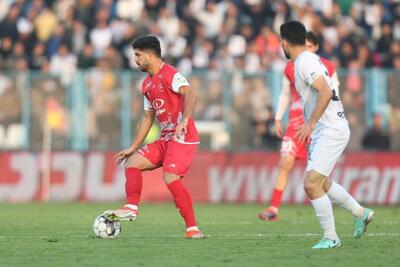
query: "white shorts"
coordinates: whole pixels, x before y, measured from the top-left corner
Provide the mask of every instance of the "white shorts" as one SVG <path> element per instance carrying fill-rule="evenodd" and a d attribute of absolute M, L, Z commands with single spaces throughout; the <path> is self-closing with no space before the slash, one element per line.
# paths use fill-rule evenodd
<path fill-rule="evenodd" d="M 348 142 L 350 137 L 350 130 L 347 124 L 342 127 L 335 128 L 321 127 L 315 130 L 312 136 L 311 142 L 309 146 L 307 166 L 307 171 L 313 170 L 327 177 L 330 175 L 337 161 L 338 161 Z"/>

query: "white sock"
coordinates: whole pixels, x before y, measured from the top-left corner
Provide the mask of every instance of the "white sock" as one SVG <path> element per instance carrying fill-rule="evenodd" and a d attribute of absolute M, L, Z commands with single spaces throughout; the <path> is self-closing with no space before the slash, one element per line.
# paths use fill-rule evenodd
<path fill-rule="evenodd" d="M 333 215 L 332 205 L 330 200 L 326 194 L 323 195 L 323 196 L 317 199 L 311 200 L 311 202 L 313 206 L 316 213 L 317 218 L 319 221 L 324 231 L 324 238 L 327 238 L 333 240 L 337 240 L 338 238 L 335 228 L 334 216 Z"/>
<path fill-rule="evenodd" d="M 138 210 L 138 206 L 133 204 L 125 204 L 124 206 L 134 210 Z"/>
<path fill-rule="evenodd" d="M 197 226 L 191 226 L 193 227 L 188 227 L 186 230 L 187 232 L 197 230 L 195 231 L 199 231 L 199 230 Z"/>
<path fill-rule="evenodd" d="M 342 186 L 332 181 L 332 185 L 327 194 L 332 201 L 347 209 L 356 217 L 362 217 L 364 212 L 364 208 L 345 190 Z"/>

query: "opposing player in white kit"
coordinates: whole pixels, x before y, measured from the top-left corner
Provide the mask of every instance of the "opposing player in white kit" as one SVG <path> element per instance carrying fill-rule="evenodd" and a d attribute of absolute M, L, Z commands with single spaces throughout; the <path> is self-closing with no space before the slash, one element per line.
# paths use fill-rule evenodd
<path fill-rule="evenodd" d="M 354 238 L 359 238 L 366 230 L 368 223 L 372 220 L 374 211 L 363 207 L 342 187 L 328 178 L 340 156 L 347 144 L 350 136 L 350 131 L 338 93 L 338 87 L 331 81 L 326 68 L 321 62 L 319 56 L 306 50 L 305 44 L 306 32 L 304 25 L 296 21 L 291 21 L 281 25 L 280 32 L 284 52 L 286 57 L 294 62 L 295 68 L 295 86 L 302 101 L 305 123 L 296 131 L 296 137 L 301 141 L 306 143 L 310 142 L 308 156 L 307 171 L 304 183 L 304 188 L 315 210 L 318 219 L 324 231 L 324 237 L 312 248 L 317 249 L 325 249 L 339 247 L 341 243 L 336 231 L 331 201 L 336 203 L 351 211 L 355 219 L 355 225 Z"/>

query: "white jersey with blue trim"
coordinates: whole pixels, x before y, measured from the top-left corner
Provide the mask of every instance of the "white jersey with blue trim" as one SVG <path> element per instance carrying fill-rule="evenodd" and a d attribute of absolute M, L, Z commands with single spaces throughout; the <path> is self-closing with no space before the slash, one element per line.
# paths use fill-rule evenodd
<path fill-rule="evenodd" d="M 303 51 L 296 59 L 294 63 L 295 65 L 295 86 L 302 101 L 305 120 L 309 120 L 317 104 L 318 91 L 312 88 L 312 84 L 318 77 L 323 76 L 333 91 L 333 96 L 325 111 L 317 123 L 317 127 L 322 126 L 332 128 L 341 128 L 348 123 L 345 117 L 344 109 L 339 97 L 339 92 L 338 83 L 334 83 L 330 77 L 326 68 L 321 61 L 319 56 L 309 51 Z"/>

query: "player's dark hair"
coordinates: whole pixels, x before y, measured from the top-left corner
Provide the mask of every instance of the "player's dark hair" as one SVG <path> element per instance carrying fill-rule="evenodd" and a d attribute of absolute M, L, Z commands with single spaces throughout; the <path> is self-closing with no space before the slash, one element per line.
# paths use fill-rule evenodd
<path fill-rule="evenodd" d="M 160 42 L 157 37 L 156 37 L 152 35 L 146 35 L 148 36 L 143 36 L 138 38 L 133 41 L 132 45 L 133 49 L 145 50 L 149 50 L 150 51 L 158 57 L 161 58 L 161 49 Z"/>
<path fill-rule="evenodd" d="M 305 45 L 306 37 L 306 31 L 305 26 L 301 23 L 297 21 L 290 21 L 285 23 L 280 26 L 280 34 L 282 39 L 286 40 L 290 43 L 296 45 Z"/>
<path fill-rule="evenodd" d="M 317 45 L 315 46 L 319 45 L 318 39 L 317 35 L 313 32 L 312 31 L 308 31 L 306 34 L 306 40 L 314 45 Z"/>

